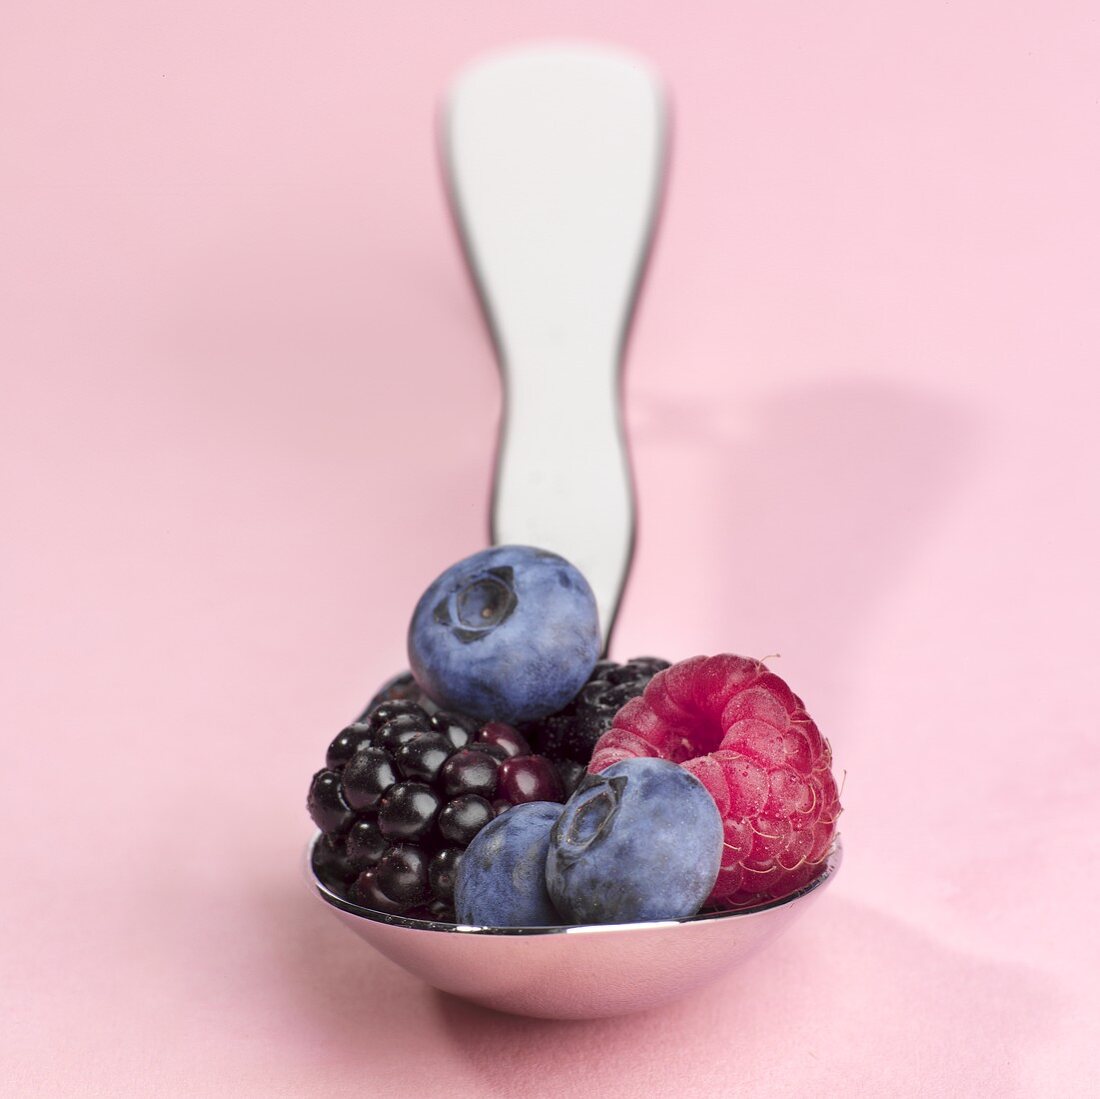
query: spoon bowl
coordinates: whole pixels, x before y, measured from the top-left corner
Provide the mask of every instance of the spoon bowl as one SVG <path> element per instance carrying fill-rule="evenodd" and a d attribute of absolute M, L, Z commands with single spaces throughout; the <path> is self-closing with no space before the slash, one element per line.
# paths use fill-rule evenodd
<path fill-rule="evenodd" d="M 821 894 L 835 876 L 843 855 L 839 841 L 827 858 L 821 874 L 800 891 L 784 899 L 750 909 L 657 922 L 529 928 L 494 928 L 437 923 L 384 914 L 353 904 L 329 889 L 313 872 L 311 857 L 319 836 L 309 846 L 305 870 L 312 891 L 351 931 L 410 973 L 441 990 L 497 1011 L 544 1018 L 585 1019 L 632 1013 L 672 1000 L 728 972 L 779 936 Z"/>

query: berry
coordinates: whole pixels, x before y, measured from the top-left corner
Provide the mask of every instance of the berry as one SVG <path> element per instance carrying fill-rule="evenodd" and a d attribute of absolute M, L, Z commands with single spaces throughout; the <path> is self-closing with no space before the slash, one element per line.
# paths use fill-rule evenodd
<path fill-rule="evenodd" d="M 440 773 L 445 795 L 450 798 L 465 794 L 476 794 L 486 799 L 492 799 L 496 792 L 499 761 L 486 752 L 472 748 L 457 751 L 444 765 Z"/>
<path fill-rule="evenodd" d="M 685 769 L 662 759 L 632 759 L 615 764 L 599 775 L 589 775 L 573 794 L 551 832 L 545 875 L 550 895 L 558 910 L 572 922 L 590 924 L 620 923 L 681 918 L 696 914 L 715 884 L 721 859 L 723 830 L 717 807 L 703 784 Z"/>
<path fill-rule="evenodd" d="M 439 710 L 430 716 L 430 723 L 432 730 L 446 736 L 455 748 L 461 748 L 467 746 L 476 736 L 478 729 L 478 723 L 473 719 Z"/>
<path fill-rule="evenodd" d="M 398 748 L 430 730 L 428 717 L 409 713 L 396 716 L 382 724 L 374 734 L 373 743 L 378 747 L 394 753 Z"/>
<path fill-rule="evenodd" d="M 406 699 L 395 699 L 393 700 L 384 700 L 378 704 L 370 707 L 357 719 L 357 723 L 365 723 L 373 730 L 378 730 L 383 725 L 397 717 L 411 715 L 422 719 L 426 722 L 430 722 L 430 717 L 427 711 L 415 701 Z"/>
<path fill-rule="evenodd" d="M 378 822 L 382 835 L 393 843 L 414 843 L 428 838 L 433 828 L 441 806 L 441 800 L 431 787 L 423 783 L 407 781 L 394 784 L 383 796 L 379 804 Z"/>
<path fill-rule="evenodd" d="M 562 759 L 554 762 L 562 786 L 564 799 L 569 799 L 587 773 L 585 765 L 570 759 Z"/>
<path fill-rule="evenodd" d="M 375 868 L 377 888 L 389 899 L 404 908 L 426 902 L 431 895 L 428 882 L 428 858 L 420 848 L 407 844 L 391 846 Z"/>
<path fill-rule="evenodd" d="M 537 771 L 542 761 L 529 756 L 529 744 L 513 726 L 498 722 L 485 723 L 465 714 L 437 709 L 430 712 L 413 697 L 380 697 L 374 706 L 334 738 L 325 757 L 332 765 L 314 776 L 308 800 L 309 811 L 325 834 L 314 847 L 314 870 L 327 887 L 354 902 L 382 912 L 453 922 L 454 879 L 463 850 L 479 831 L 513 804 L 498 792 L 498 770 L 504 763 L 532 759 Z"/>
<path fill-rule="evenodd" d="M 611 729 L 600 738 L 588 769 L 600 774 L 621 761 L 641 757 L 657 757 L 679 763 L 703 783 L 719 808 L 724 832 L 721 865 L 707 905 L 725 908 L 743 907 L 786 897 L 816 878 L 832 845 L 841 808 L 828 744 L 798 698 L 782 679 L 757 660 L 726 654 L 712 657 L 694 657 L 656 674 L 643 693 L 618 711 Z"/>
<path fill-rule="evenodd" d="M 456 749 L 449 739 L 438 733 L 423 733 L 402 744 L 394 753 L 394 760 L 403 778 L 432 783 L 446 761 Z"/>
<path fill-rule="evenodd" d="M 453 925 L 456 921 L 453 907 L 453 903 L 441 901 L 433 897 L 428 902 L 404 913 L 404 918 L 408 919 L 412 918 L 429 922 L 444 923 Z"/>
<path fill-rule="evenodd" d="M 652 677 L 659 671 L 669 666 L 668 662 L 654 657 L 636 657 L 624 664 L 603 660 L 598 662 L 588 680 L 574 699 L 560 711 L 524 727 L 523 732 L 531 738 L 541 753 L 556 759 L 569 758 L 587 764 L 599 737 L 610 728 L 615 715 L 622 706 L 641 694 Z"/>
<path fill-rule="evenodd" d="M 393 900 L 380 888 L 378 881 L 378 870 L 376 866 L 361 873 L 349 889 L 349 899 L 355 903 L 373 910 L 389 914 L 400 914 L 407 906 Z"/>
<path fill-rule="evenodd" d="M 311 817 L 318 828 L 327 835 L 344 832 L 353 823 L 354 815 L 341 790 L 341 776 L 330 769 L 322 769 L 313 776 L 307 798 L 307 808 Z"/>
<path fill-rule="evenodd" d="M 347 858 L 351 868 L 358 874 L 377 864 L 385 853 L 389 845 L 381 831 L 375 814 L 358 819 L 347 835 L 346 846 Z"/>
<path fill-rule="evenodd" d="M 459 847 L 443 847 L 433 857 L 428 868 L 428 881 L 433 896 L 438 900 L 452 905 L 456 878 L 459 866 L 464 853 Z"/>
<path fill-rule="evenodd" d="M 557 926 L 561 921 L 547 890 L 545 867 L 551 829 L 563 809 L 559 804 L 532 802 L 515 807 L 498 817 L 480 832 L 467 849 L 460 862 L 455 885 L 455 910 L 459 923 L 476 926 L 518 927 Z"/>
<path fill-rule="evenodd" d="M 477 745 L 483 749 L 488 744 L 504 751 L 508 757 L 525 756 L 531 753 L 530 747 L 526 740 L 516 729 L 509 725 L 497 722 L 490 722 L 481 729 L 477 736 Z"/>
<path fill-rule="evenodd" d="M 573 734 L 574 724 L 573 710 L 575 700 L 566 709 L 556 714 L 550 715 L 536 722 L 525 724 L 521 729 L 529 741 L 535 745 L 540 753 L 556 760 L 570 758 L 566 747 Z"/>
<path fill-rule="evenodd" d="M 313 867 L 319 878 L 331 888 L 344 889 L 357 875 L 358 871 L 347 855 L 342 838 L 323 836 L 313 850 Z"/>
<path fill-rule="evenodd" d="M 543 756 L 524 756 L 505 760 L 498 769 L 498 792 L 513 805 L 529 802 L 562 802 L 564 793 L 559 774 L 551 761 Z"/>
<path fill-rule="evenodd" d="M 326 756 L 326 764 L 329 769 L 338 770 L 346 764 L 358 748 L 370 743 L 373 731 L 369 725 L 357 722 L 347 727 L 336 736 L 329 746 Z"/>
<path fill-rule="evenodd" d="M 345 767 L 342 774 L 343 792 L 348 805 L 354 810 L 361 811 L 376 806 L 384 793 L 398 780 L 392 755 L 380 748 L 366 747 L 358 750 Z"/>
<path fill-rule="evenodd" d="M 498 744 L 475 741 L 470 747 L 477 751 L 488 755 L 500 763 L 512 757 L 507 749 Z"/>
<path fill-rule="evenodd" d="M 461 711 L 483 720 L 528 721 L 558 710 L 571 700 L 590 675 L 602 645 L 595 600 L 587 581 L 568 561 L 548 551 L 522 546 L 503 546 L 481 551 L 451 566 L 430 585 L 418 602 L 409 627 L 408 648 L 411 668 L 418 684 L 440 707 Z"/>
<path fill-rule="evenodd" d="M 446 841 L 464 847 L 469 844 L 479 831 L 495 817 L 493 806 L 485 799 L 473 793 L 452 798 L 441 811 L 438 820 L 438 830 Z"/>
<path fill-rule="evenodd" d="M 378 691 L 364 711 L 363 717 L 384 702 L 397 700 L 418 703 L 424 702 L 424 696 L 411 672 L 407 671 L 395 676 L 390 680 Z"/>

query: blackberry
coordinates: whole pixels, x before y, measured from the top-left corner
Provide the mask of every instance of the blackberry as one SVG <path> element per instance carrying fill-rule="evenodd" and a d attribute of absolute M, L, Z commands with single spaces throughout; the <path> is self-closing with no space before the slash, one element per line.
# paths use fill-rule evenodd
<path fill-rule="evenodd" d="M 419 905 L 405 912 L 406 917 L 430 922 L 455 923 L 455 913 L 452 901 L 433 899 L 426 905 Z"/>
<path fill-rule="evenodd" d="M 637 657 L 623 664 L 605 660 L 598 662 L 588 680 L 574 699 L 561 711 L 520 727 L 520 731 L 535 746 L 535 750 L 555 760 L 571 760 L 587 765 L 599 737 L 610 728 L 615 714 L 628 702 L 641 695 L 653 676 L 669 666 L 669 662 L 655 657 Z"/>
<path fill-rule="evenodd" d="M 393 753 L 401 746 L 423 733 L 431 731 L 427 717 L 411 713 L 402 713 L 381 724 L 373 734 L 373 743 L 378 747 Z"/>
<path fill-rule="evenodd" d="M 432 729 L 447 737 L 456 748 L 465 747 L 476 738 L 481 725 L 474 719 L 443 711 L 437 711 L 430 716 L 430 724 Z"/>
<path fill-rule="evenodd" d="M 408 676 L 399 676 L 388 683 L 358 720 L 341 731 L 327 747 L 326 766 L 312 778 L 306 807 L 323 835 L 314 848 L 314 870 L 326 886 L 352 902 L 380 912 L 454 923 L 453 894 L 455 876 L 465 846 L 502 811 L 537 794 L 545 800 L 563 800 L 566 783 L 560 769 L 544 758 L 532 755 L 529 743 L 515 727 L 497 722 L 482 722 L 462 714 L 440 711 L 425 700 Z"/>
<path fill-rule="evenodd" d="M 354 814 L 347 802 L 342 791 L 340 775 L 331 770 L 322 769 L 313 776 L 307 798 L 307 808 L 313 821 L 322 832 L 329 836 L 345 832 L 354 821 Z"/>
<path fill-rule="evenodd" d="M 346 852 L 343 838 L 324 836 L 319 842 L 314 853 L 314 866 L 319 878 L 329 887 L 341 891 L 354 881 L 360 871 Z"/>
<path fill-rule="evenodd" d="M 404 743 L 392 754 L 402 775 L 406 779 L 432 783 L 447 760 L 455 751 L 454 744 L 443 735 L 436 733 L 424 733 Z"/>
<path fill-rule="evenodd" d="M 346 858 L 350 868 L 356 875 L 376 865 L 387 851 L 389 845 L 382 833 L 376 815 L 362 816 L 350 829 L 345 842 Z"/>
<path fill-rule="evenodd" d="M 569 799 L 587 773 L 585 765 L 574 760 L 565 758 L 554 761 L 562 785 L 565 801 Z"/>
<path fill-rule="evenodd" d="M 491 722 L 482 727 L 477 736 L 477 746 L 484 750 L 484 746 L 490 744 L 506 752 L 508 757 L 525 756 L 531 754 L 530 746 L 522 735 L 513 727 L 503 723 Z"/>
<path fill-rule="evenodd" d="M 332 770 L 338 770 L 346 764 L 359 747 L 370 742 L 374 732 L 368 724 L 356 722 L 347 727 L 336 736 L 329 746 L 326 756 L 326 766 Z"/>
<path fill-rule="evenodd" d="M 426 902 L 431 896 L 428 879 L 429 858 L 421 849 L 410 844 L 400 844 L 391 847 L 380 861 L 375 871 L 378 888 L 388 898 L 405 908 Z"/>
<path fill-rule="evenodd" d="M 498 769 L 498 792 L 513 805 L 529 802 L 562 802 L 565 797 L 560 776 L 553 762 L 546 757 L 529 755 L 505 760 Z"/>
<path fill-rule="evenodd" d="M 499 761 L 491 754 L 472 748 L 458 750 L 448 761 L 440 771 L 444 792 L 449 799 L 468 794 L 475 794 L 487 799 L 492 799 L 496 792 Z"/>
<path fill-rule="evenodd" d="M 452 798 L 440 812 L 438 824 L 440 834 L 449 842 L 462 847 L 467 846 L 481 829 L 493 819 L 495 815 L 492 805 L 485 799 L 475 794 L 468 794 Z"/>
<path fill-rule="evenodd" d="M 377 868 L 372 868 L 359 875 L 348 891 L 348 897 L 355 903 L 372 910 L 390 914 L 400 914 L 408 907 L 392 899 L 382 891 L 379 885 Z"/>
<path fill-rule="evenodd" d="M 440 849 L 433 857 L 429 865 L 428 872 L 429 887 L 435 899 L 453 905 L 454 886 L 463 852 L 461 847 L 451 846 Z"/>
<path fill-rule="evenodd" d="M 396 782 L 398 777 L 392 756 L 383 749 L 368 746 L 359 749 L 344 768 L 342 776 L 343 793 L 348 805 L 357 811 L 375 807 L 388 789 Z"/>
<path fill-rule="evenodd" d="M 442 800 L 427 784 L 406 781 L 393 784 L 380 800 L 378 819 L 380 830 L 386 838 L 395 843 L 415 843 L 428 840 L 434 829 L 436 819 L 442 807 Z"/>
<path fill-rule="evenodd" d="M 566 748 L 567 740 L 571 737 L 574 723 L 573 708 L 574 703 L 570 703 L 564 710 L 523 727 L 524 734 L 535 743 L 542 754 L 554 759 L 566 759 L 570 758 Z"/>
<path fill-rule="evenodd" d="M 426 699 L 410 670 L 392 677 L 374 696 L 364 711 L 363 717 L 383 702 L 395 700 L 407 700 L 418 704 Z"/>

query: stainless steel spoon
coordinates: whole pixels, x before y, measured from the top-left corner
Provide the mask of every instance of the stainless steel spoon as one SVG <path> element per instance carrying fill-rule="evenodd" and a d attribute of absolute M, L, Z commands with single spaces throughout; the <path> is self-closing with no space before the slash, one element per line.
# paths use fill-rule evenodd
<path fill-rule="evenodd" d="M 545 47 L 501 56 L 471 67 L 452 86 L 445 117 L 445 158 L 452 197 L 467 254 L 493 334 L 504 383 L 505 407 L 496 470 L 492 520 L 493 542 L 531 544 L 557 551 L 581 569 L 595 592 L 606 642 L 617 610 L 632 551 L 634 515 L 631 479 L 620 415 L 620 370 L 623 348 L 661 194 L 666 143 L 663 93 L 651 72 L 631 57 L 591 48 Z"/>
<path fill-rule="evenodd" d="M 646 66 L 630 56 L 598 48 L 554 46 L 504 54 L 471 67 L 452 85 L 444 132 L 447 171 L 463 240 L 492 330 L 505 384 L 505 411 L 495 479 L 492 531 L 494 542 L 531 544 L 556 550 L 579 567 L 594 588 L 606 642 L 620 601 L 633 544 L 633 498 L 620 415 L 619 380 L 622 349 L 649 244 L 663 176 L 665 113 L 660 85 Z M 818 878 L 795 896 L 751 910 L 654 923 L 521 929 L 454 926 L 391 916 L 356 906 L 334 894 L 305 865 L 312 890 L 349 928 L 396 963 L 434 986 L 497 1010 L 550 1018 L 587 1018 L 641 1011 L 724 973 L 776 937 L 831 881 L 842 859 L 838 844 Z"/>

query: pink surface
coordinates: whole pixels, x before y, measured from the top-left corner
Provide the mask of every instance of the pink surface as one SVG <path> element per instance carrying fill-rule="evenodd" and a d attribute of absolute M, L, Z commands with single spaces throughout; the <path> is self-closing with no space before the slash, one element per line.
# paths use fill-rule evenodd
<path fill-rule="evenodd" d="M 13 1095 L 516 1095 L 941 1095 L 1079 1095 L 1097 1071 L 1098 981 L 1097 513 L 1098 29 L 1094 4 L 670 4 L 643 18 L 630 3 L 75 4 L 44 0 L 5 12 L 2 48 L 4 472 L 2 851 L 7 900 L 0 960 L 0 1090 Z M 631 348 L 627 400 L 640 494 L 641 537 L 616 651 L 783 653 L 773 666 L 804 696 L 846 772 L 845 867 L 830 895 L 779 947 L 690 1000 L 634 1019 L 559 1025 L 497 1016 L 433 992 L 362 947 L 307 895 L 299 876 L 305 786 L 329 738 L 402 659 L 403 632 L 414 597 L 439 568 L 482 543 L 498 393 L 491 355 L 448 223 L 431 141 L 433 102 L 456 66 L 485 49 L 547 34 L 620 42 L 650 55 L 672 85 L 678 120 L 669 202 Z"/>

